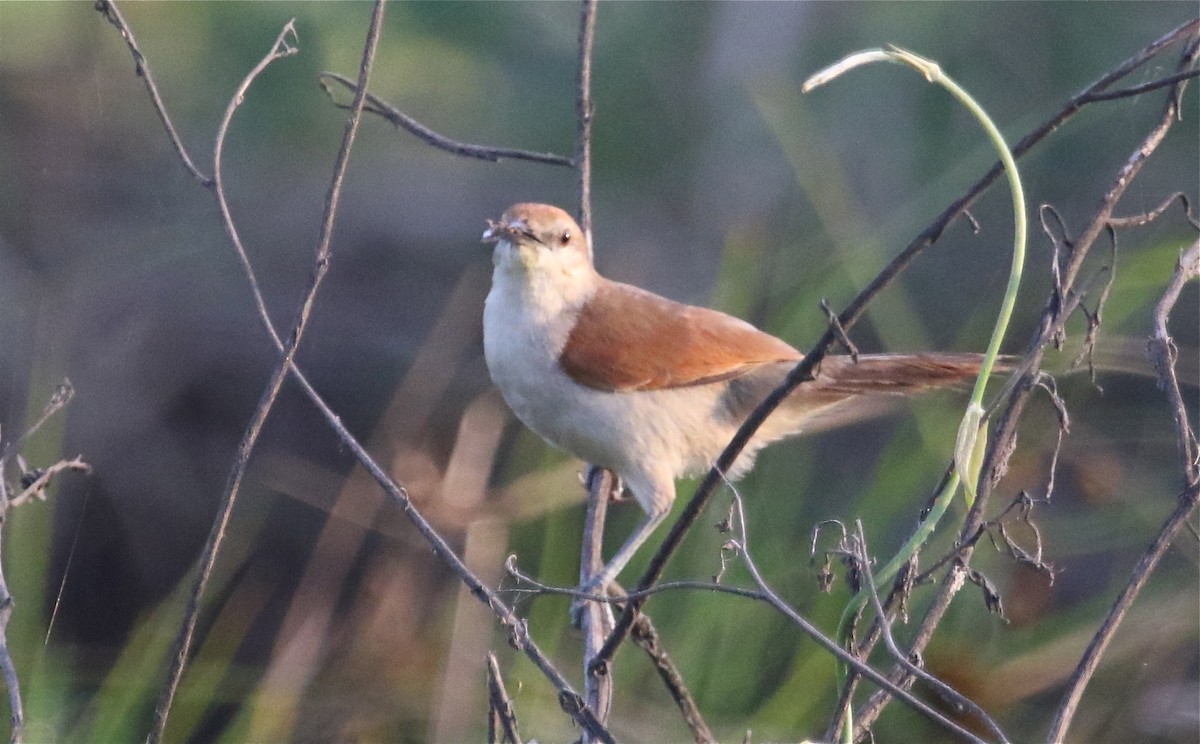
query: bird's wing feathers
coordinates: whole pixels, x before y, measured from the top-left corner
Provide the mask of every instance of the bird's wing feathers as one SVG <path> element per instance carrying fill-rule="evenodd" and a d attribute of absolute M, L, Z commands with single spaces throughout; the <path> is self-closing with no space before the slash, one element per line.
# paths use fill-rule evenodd
<path fill-rule="evenodd" d="M 767 364 L 798 360 L 802 355 L 791 346 L 741 320 L 713 310 L 680 304 L 628 285 L 605 281 L 583 308 L 560 356 L 560 366 L 574 381 L 591 388 L 610 391 L 651 390 L 699 385 L 730 379 Z"/>

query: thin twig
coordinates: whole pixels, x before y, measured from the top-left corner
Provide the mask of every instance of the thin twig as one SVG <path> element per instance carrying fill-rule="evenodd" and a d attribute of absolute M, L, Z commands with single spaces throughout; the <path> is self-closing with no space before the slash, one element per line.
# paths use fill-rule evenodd
<path fill-rule="evenodd" d="M 62 382 L 58 384 L 39 417 L 20 437 L 6 444 L 0 452 L 0 474 L 14 455 L 18 453 L 23 444 L 45 424 L 45 422 L 65 407 L 74 397 L 75 391 L 69 379 L 64 378 Z"/>
<path fill-rule="evenodd" d="M 577 88 L 576 109 L 578 133 L 576 154 L 574 163 L 579 172 L 579 224 L 584 233 L 590 254 L 592 254 L 591 165 L 591 143 L 594 108 L 591 94 L 592 62 L 597 6 L 595 0 L 581 0 L 579 39 L 579 63 L 577 73 Z"/>
<path fill-rule="evenodd" d="M 604 593 L 592 593 L 581 591 L 577 586 L 565 587 L 546 584 L 521 571 L 516 565 L 516 555 L 512 554 L 506 559 L 504 567 L 507 574 L 529 588 L 508 588 L 503 591 L 507 594 L 556 595 L 571 597 L 575 599 L 592 603 L 605 603 L 611 605 L 622 605 L 634 600 L 644 599 L 653 595 L 678 590 L 698 590 L 729 594 L 759 600 L 766 599 L 759 591 L 715 582 L 692 580 L 682 580 L 660 583 L 643 590 L 627 592 L 616 590 Z"/>
<path fill-rule="evenodd" d="M 1115 100 L 1120 98 L 1131 97 L 1172 85 L 1196 77 L 1200 74 L 1200 70 L 1188 70 L 1175 73 L 1147 83 L 1123 89 L 1094 94 L 1088 98 L 1094 102 Z"/>
<path fill-rule="evenodd" d="M 575 164 L 578 174 L 578 217 L 590 257 L 592 253 L 591 204 L 591 140 L 593 109 L 591 94 L 592 82 L 591 68 L 596 14 L 596 0 L 581 0 L 576 99 L 577 133 Z M 614 624 L 612 608 L 609 604 L 589 603 L 583 606 L 582 628 L 584 635 L 583 669 L 586 700 L 601 722 L 606 722 L 611 711 L 614 686 L 610 660 L 593 664 Z M 587 586 L 594 575 L 604 569 L 603 538 L 610 495 L 621 487 L 616 475 L 610 471 L 589 466 L 587 482 L 588 499 L 583 538 L 581 544 L 580 585 Z M 601 594 L 607 591 L 606 587 L 598 587 Z"/>
<path fill-rule="evenodd" d="M 282 355 L 274 370 L 241 441 L 217 515 L 202 554 L 181 627 L 173 647 L 167 681 L 162 688 L 147 741 L 154 744 L 162 740 L 172 704 L 190 653 L 201 601 L 215 565 L 249 460 L 262 429 L 286 378 L 309 320 L 316 294 L 329 266 L 332 231 L 351 148 L 360 122 L 365 96 L 360 92 L 346 124 L 325 203 L 325 209 L 319 233 L 314 268 Z M 296 53 L 294 21 L 290 21 L 283 29 L 269 53 L 251 72 L 231 102 L 221 128 L 222 136 L 227 129 L 233 113 L 244 97 L 244 91 L 265 67 L 275 60 Z M 359 73 L 359 87 L 365 91 L 381 30 L 384 7 L 384 0 L 377 0 L 373 9 Z M 221 182 L 219 170 L 214 168 L 214 181 Z M 214 163 L 220 162 L 218 145 Z"/>
<path fill-rule="evenodd" d="M 1044 308 L 1039 326 L 1032 335 L 1022 374 L 1002 413 L 998 416 L 982 472 L 990 475 L 980 481 L 978 495 L 961 528 L 959 541 L 964 542 L 978 529 L 989 497 L 1015 448 L 1016 425 L 1040 376 L 1040 365 L 1046 349 L 1062 332 L 1063 327 L 1082 299 L 1082 295 L 1072 291 L 1082 264 L 1095 241 L 1105 230 L 1119 201 L 1176 120 L 1178 111 L 1178 89 L 1172 89 L 1158 122 L 1131 154 L 1104 195 L 1100 207 L 1075 241 L 1065 264 L 1060 270 L 1060 287 L 1053 288 Z M 964 579 L 964 571 L 951 571 L 942 581 L 915 634 L 912 650 L 919 653 L 929 641 Z M 876 693 L 859 713 L 855 731 L 864 732 L 887 704 L 887 693 Z M 1181 41 L 1195 37 L 1200 27 L 1200 20 L 1192 20 L 1148 47 L 1166 48 L 1165 40 Z M 1194 41 L 1185 51 L 1180 67 L 1190 67 L 1194 62 Z M 960 562 L 964 567 L 969 561 L 974 548 L 968 547 L 962 551 Z M 1144 50 L 1132 59 L 1148 60 Z"/>
<path fill-rule="evenodd" d="M 1176 507 L 1163 524 L 1131 574 L 1130 580 L 1116 599 L 1074 670 L 1047 737 L 1048 742 L 1063 742 L 1076 712 L 1083 693 L 1099 665 L 1099 661 L 1131 605 L 1180 530 L 1194 512 L 1200 499 L 1200 466 L 1196 458 L 1196 440 L 1175 372 L 1176 350 L 1167 329 L 1167 320 L 1185 283 L 1200 276 L 1200 241 L 1196 241 L 1179 263 L 1172 279 L 1155 309 L 1151 338 L 1148 351 L 1158 374 L 1159 384 L 1166 394 L 1174 421 L 1182 468 L 1186 484 Z"/>
<path fill-rule="evenodd" d="M 9 591 L 2 564 L 0 564 L 0 670 L 3 674 L 10 710 L 10 744 L 19 744 L 23 741 L 25 721 L 20 682 L 8 643 L 7 632 L 13 609 L 14 601 Z M 6 521 L 7 504 L 0 507 L 0 516 Z M 3 536 L 0 529 L 0 542 Z"/>
<path fill-rule="evenodd" d="M 582 630 L 584 637 L 583 670 L 584 674 L 584 693 L 587 703 L 601 722 L 606 722 L 611 710 L 613 691 L 613 678 L 607 665 L 592 667 L 591 661 L 602 646 L 607 634 L 612 631 L 613 619 L 611 606 L 605 603 L 587 602 L 582 608 Z M 616 476 L 610 471 L 589 466 L 586 482 L 588 497 L 581 546 L 581 558 L 579 576 L 580 586 L 588 586 L 593 576 L 603 570 L 603 534 L 610 494 L 617 486 Z M 606 587 L 598 587 L 599 594 L 606 593 Z"/>
<path fill-rule="evenodd" d="M 293 360 L 288 368 L 291 374 L 340 440 L 410 521 L 429 544 L 435 555 L 455 573 L 475 597 L 488 606 L 509 633 L 509 641 L 512 646 L 526 655 L 558 691 L 559 705 L 581 726 L 603 741 L 612 740 L 568 682 L 529 635 L 524 622 L 488 587 L 482 583 L 412 503 L 407 493 L 374 459 L 346 427 L 339 417 L 321 397 Z M 256 310 L 276 349 L 282 354 L 285 346 L 268 313 L 256 274 L 243 247 L 226 204 L 218 198 L 221 207 L 222 222 L 234 245 L 255 300 Z M 215 194 L 224 192 L 210 180 L 193 171 L 196 180 Z M 159 96 L 152 94 L 152 102 L 160 119 L 170 122 Z M 127 43 L 134 37 L 120 16 L 105 16 L 120 19 L 118 27 Z M 142 59 L 140 52 L 134 52 L 138 58 Z M 143 60 L 143 66 L 148 70 L 148 64 Z"/>
<path fill-rule="evenodd" d="M 784 380 L 745 421 L 694 493 L 649 564 L 638 584 L 638 589 L 644 589 L 658 581 L 668 562 L 723 480 L 722 476 L 766 418 L 799 384 L 811 378 L 813 371 L 828 352 L 838 333 L 828 327 L 819 340 Z M 947 226 L 965 212 L 1002 173 L 1004 166 L 999 161 L 963 195 L 950 205 L 903 249 L 855 298 L 839 317 L 841 328 L 847 333 L 861 316 L 866 306 L 912 262 L 918 254 L 938 240 Z M 1067 102 L 1060 111 L 1021 139 L 1011 150 L 1014 159 L 1022 156 L 1073 116 L 1096 95 L 1167 48 L 1195 34 L 1200 27 L 1200 19 L 1192 19 L 1148 45 Z M 610 660 L 627 633 L 634 615 L 641 607 L 641 601 L 632 601 L 617 622 L 616 627 L 599 655 L 598 660 Z"/>
<path fill-rule="evenodd" d="M 835 641 L 824 634 L 780 597 L 764 579 L 751 555 L 742 499 L 739 493 L 734 489 L 733 499 L 740 536 L 736 543 L 739 553 L 755 584 L 771 606 L 788 618 L 806 634 L 845 664 L 890 693 L 899 696 L 912 708 L 965 741 L 975 744 L 986 744 L 982 739 L 900 687 L 891 680 L 842 647 Z"/>
<path fill-rule="evenodd" d="M 891 632 L 891 623 L 880 599 L 872 571 L 870 567 L 871 559 L 867 550 L 865 534 L 861 520 L 856 520 L 856 546 L 863 576 L 877 618 L 876 623 L 888 649 L 899 664 L 912 674 L 920 678 L 933 687 L 943 699 L 961 711 L 968 711 L 976 716 L 992 733 L 998 740 L 1007 744 L 1009 740 L 999 726 L 980 706 L 927 671 L 913 663 L 899 647 Z"/>
<path fill-rule="evenodd" d="M 78 457 L 71 460 L 62 460 L 48 467 L 22 474 L 21 485 L 23 492 L 9 499 L 6 475 L 7 463 L 15 455 L 23 470 L 25 466 L 19 455 L 21 445 L 52 416 L 60 411 L 71 401 L 74 391 L 66 379 L 56 389 L 45 406 L 41 415 L 21 436 L 6 444 L 0 452 L 0 558 L 4 555 L 2 547 L 3 528 L 8 522 L 8 514 L 11 509 L 35 498 L 45 498 L 45 490 L 56 475 L 65 470 L 74 470 L 86 473 L 92 469 Z M 9 646 L 7 632 L 14 604 L 0 560 L 0 673 L 3 677 L 10 710 L 10 743 L 19 744 L 24 740 L 25 720 L 20 680 Z"/>
<path fill-rule="evenodd" d="M 436 132 L 387 102 L 368 92 L 367 97 L 368 104 L 364 110 L 382 117 L 398 128 L 407 131 L 433 147 L 450 152 L 459 156 L 495 162 L 505 159 L 520 160 L 570 167 L 575 162 L 570 158 L 550 153 L 541 153 L 520 149 L 478 145 L 457 141 Z M 344 76 L 333 72 L 323 72 L 317 77 L 320 86 L 339 108 L 350 108 L 347 104 L 338 103 L 334 98 L 334 92 L 327 82 L 331 80 L 340 84 L 354 94 L 358 91 L 357 85 Z"/>
<path fill-rule="evenodd" d="M 1158 218 L 1171 206 L 1177 202 L 1181 203 L 1187 220 L 1196 228 L 1200 230 L 1200 222 L 1192 215 L 1190 202 L 1186 194 L 1182 192 L 1176 192 L 1165 199 L 1158 207 L 1143 213 L 1126 217 L 1115 217 L 1109 220 L 1109 227 L 1115 229 L 1139 227 L 1149 224 Z"/>
<path fill-rule="evenodd" d="M 201 172 L 193 163 L 170 119 L 157 88 L 151 71 L 138 45 L 130 27 L 125 21 L 116 4 L 107 0 L 97 0 L 95 7 L 121 33 L 133 57 L 136 67 L 136 75 L 142 79 L 154 104 L 154 109 L 164 127 L 171 143 L 184 166 L 198 182 L 206 186 L 211 186 L 212 178 Z"/>
<path fill-rule="evenodd" d="M 45 500 L 45 492 L 53 478 L 63 471 L 73 471 L 88 475 L 91 471 L 91 466 L 82 460 L 82 456 L 78 456 L 69 460 L 61 460 L 49 466 L 37 469 L 35 478 L 7 503 L 7 507 L 12 508 L 18 507 L 34 499 Z"/>
<path fill-rule="evenodd" d="M 490 652 L 487 655 L 487 682 L 489 702 L 489 744 L 499 744 L 504 741 L 513 744 L 522 744 L 515 713 L 510 698 L 503 681 L 495 654 Z M 496 727 L 498 723 L 503 735 L 499 737 Z"/>
<path fill-rule="evenodd" d="M 1194 483 L 1200 476 L 1200 449 L 1197 445 L 1196 433 L 1188 421 L 1188 410 L 1184 401 L 1175 369 L 1175 363 L 1178 352 L 1167 328 L 1169 316 L 1185 284 L 1200 276 L 1200 240 L 1185 253 L 1180 260 L 1176 272 L 1154 311 L 1152 335 L 1148 345 L 1148 352 L 1158 374 L 1160 387 L 1167 395 L 1175 425 L 1178 449 L 1185 478 L 1188 483 Z"/>
<path fill-rule="evenodd" d="M 657 630 L 646 613 L 639 613 L 631 629 L 631 641 L 646 653 L 668 692 L 676 704 L 696 744 L 706 744 L 715 743 L 717 739 L 702 714 L 680 671 L 662 645 Z"/>

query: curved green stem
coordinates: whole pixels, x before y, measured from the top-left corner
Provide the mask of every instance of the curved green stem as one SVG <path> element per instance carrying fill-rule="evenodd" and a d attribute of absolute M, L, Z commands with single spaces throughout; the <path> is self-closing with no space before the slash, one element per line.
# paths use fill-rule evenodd
<path fill-rule="evenodd" d="M 986 447 L 986 424 L 983 420 L 983 396 L 1015 305 L 1023 269 L 1027 230 L 1024 192 L 1014 159 L 1002 135 L 985 111 L 968 93 L 944 73 L 936 63 L 895 46 L 853 54 L 815 74 L 804 83 L 802 91 L 807 92 L 858 66 L 878 62 L 905 64 L 921 72 L 928 81 L 946 88 L 979 122 L 997 150 L 1010 184 L 1014 213 L 1014 238 L 1012 262 L 1007 287 L 988 347 L 965 414 L 960 425 L 955 447 L 955 468 L 924 520 L 892 559 L 874 575 L 877 584 L 882 585 L 892 581 L 901 568 L 929 538 L 951 502 L 959 484 L 963 483 L 968 504 L 973 503 L 976 483 Z M 839 639 L 844 645 L 849 635 L 850 624 L 869 597 L 861 590 L 848 604 L 839 623 Z M 854 736 L 849 704 L 842 740 L 849 743 Z"/>

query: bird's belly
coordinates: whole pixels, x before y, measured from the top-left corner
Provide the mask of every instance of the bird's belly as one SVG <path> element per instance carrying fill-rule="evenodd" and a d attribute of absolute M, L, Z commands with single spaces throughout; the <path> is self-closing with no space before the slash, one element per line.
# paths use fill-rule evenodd
<path fill-rule="evenodd" d="M 523 423 L 552 444 L 588 462 L 619 472 L 644 471 L 648 466 L 670 472 L 673 478 L 707 468 L 733 434 L 729 427 L 714 424 L 713 412 L 718 403 L 719 391 L 715 386 L 696 386 L 653 391 L 612 392 L 581 386 L 552 364 L 532 375 L 528 360 L 517 369 L 506 370 L 503 362 L 493 365 L 489 359 L 492 376 L 510 407 Z"/>

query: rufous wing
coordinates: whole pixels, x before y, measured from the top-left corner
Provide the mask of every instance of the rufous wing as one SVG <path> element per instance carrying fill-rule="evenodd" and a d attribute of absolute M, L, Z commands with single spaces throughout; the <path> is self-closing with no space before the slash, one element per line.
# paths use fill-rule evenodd
<path fill-rule="evenodd" d="M 663 389 L 706 384 L 730 379 L 771 363 L 799 360 L 802 355 L 793 347 L 743 321 L 720 312 L 675 302 L 631 286 L 604 280 L 593 297 L 583 307 L 560 356 L 560 366 L 574 381 L 591 388 L 613 392 Z"/>

